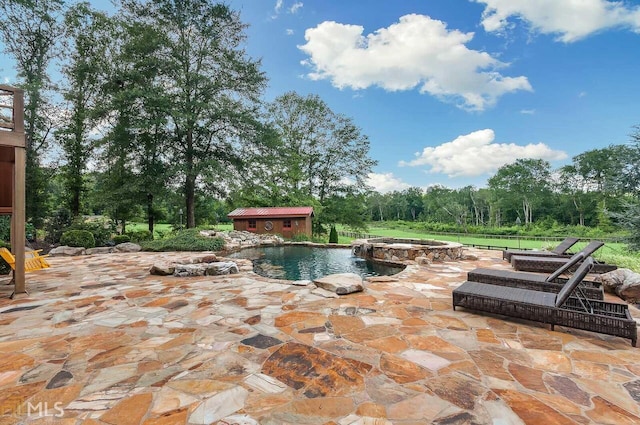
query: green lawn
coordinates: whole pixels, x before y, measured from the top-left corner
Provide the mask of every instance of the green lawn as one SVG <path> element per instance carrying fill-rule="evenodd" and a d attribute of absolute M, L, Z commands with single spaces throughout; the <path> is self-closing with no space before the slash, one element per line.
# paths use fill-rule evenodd
<path fill-rule="evenodd" d="M 507 238 L 498 236 L 494 237 L 481 237 L 473 235 L 443 234 L 432 234 L 425 232 L 400 230 L 371 226 L 367 233 L 371 235 L 387 237 L 418 239 L 429 239 L 456 242 L 469 246 L 484 248 L 488 246 L 494 247 L 517 249 L 539 249 L 556 246 L 559 242 L 555 239 L 543 240 L 545 239 Z M 628 268 L 640 273 L 640 254 L 628 252 L 626 244 L 615 242 L 605 242 L 607 243 L 592 256 L 598 260 L 617 265 L 623 268 Z M 588 241 L 578 243 L 570 250 L 574 252 L 581 249 L 587 245 Z M 349 243 L 352 238 L 340 235 L 340 243 Z M 348 231 L 341 226 L 337 226 L 338 230 L 342 232 Z"/>

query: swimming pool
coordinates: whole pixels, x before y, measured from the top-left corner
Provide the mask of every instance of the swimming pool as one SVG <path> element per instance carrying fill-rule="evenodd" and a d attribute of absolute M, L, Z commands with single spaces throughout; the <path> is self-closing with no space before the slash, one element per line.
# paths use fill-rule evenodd
<path fill-rule="evenodd" d="M 352 255 L 351 249 L 345 248 L 327 248 L 296 245 L 285 245 L 285 246 L 250 248 L 227 255 L 227 257 L 249 259 L 253 261 L 254 269 L 256 273 L 266 277 L 293 280 L 311 280 L 328 275 L 338 273 L 354 273 L 363 277 L 395 274 L 403 270 L 405 266 L 393 266 L 359 258 Z"/>

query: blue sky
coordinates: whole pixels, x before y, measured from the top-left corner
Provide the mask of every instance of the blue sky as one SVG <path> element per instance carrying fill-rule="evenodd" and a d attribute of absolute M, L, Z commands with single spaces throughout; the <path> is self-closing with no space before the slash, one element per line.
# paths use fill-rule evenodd
<path fill-rule="evenodd" d="M 371 141 L 370 156 L 379 161 L 368 181 L 381 192 L 441 184 L 449 187 L 486 186 L 486 180 L 501 166 L 522 157 L 546 159 L 556 168 L 570 162 L 572 157 L 587 150 L 628 142 L 634 125 L 640 124 L 640 54 L 640 5 L 639 1 L 497 0 L 230 0 L 231 7 L 240 11 L 242 21 L 248 24 L 246 51 L 252 58 L 260 58 L 269 80 L 266 101 L 293 89 L 301 94 L 318 94 L 333 110 L 351 117 Z M 10 83 L 12 71 L 5 60 L 0 61 L 0 77 Z M 98 8 L 107 2 L 92 1 Z"/>

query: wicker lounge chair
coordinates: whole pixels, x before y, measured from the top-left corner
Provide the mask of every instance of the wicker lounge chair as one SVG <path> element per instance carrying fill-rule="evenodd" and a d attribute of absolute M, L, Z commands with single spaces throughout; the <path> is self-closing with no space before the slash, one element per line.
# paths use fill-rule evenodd
<path fill-rule="evenodd" d="M 519 250 L 511 249 L 503 250 L 503 259 L 504 259 L 510 262 L 513 255 L 525 255 L 541 257 L 545 257 L 564 256 L 568 257 L 572 254 L 568 254 L 566 251 L 578 242 L 580 238 L 567 237 L 557 246 L 551 250 L 543 250 L 539 251 L 531 250 Z"/>
<path fill-rule="evenodd" d="M 597 250 L 605 244 L 600 241 L 592 241 L 583 249 L 570 258 L 558 257 L 537 257 L 525 255 L 515 255 L 511 256 L 511 264 L 514 269 L 520 271 L 524 271 L 546 273 L 552 273 L 562 266 L 571 261 L 575 255 L 580 255 L 584 258 L 590 257 Z M 617 269 L 617 266 L 603 263 L 595 262 L 592 273 L 605 273 Z M 575 264 L 567 270 L 572 272 L 577 268 L 577 264 Z"/>
<path fill-rule="evenodd" d="M 550 275 L 514 271 L 510 270 L 502 270 L 487 268 L 477 268 L 469 272 L 467 278 L 468 281 L 519 288 L 546 292 L 559 293 L 568 279 L 560 276 L 576 264 L 582 261 L 583 257 L 581 253 L 574 256 Z M 597 300 L 603 300 L 604 298 L 602 285 L 598 282 L 583 280 L 579 285 L 585 296 L 590 299 Z"/>
<path fill-rule="evenodd" d="M 593 258 L 586 258 L 558 294 L 546 292 L 467 281 L 453 291 L 453 308 L 460 306 L 468 309 L 524 319 L 549 324 L 553 330 L 556 325 L 596 332 L 631 339 L 632 345 L 636 347 L 637 337 L 636 323 L 631 316 L 627 305 L 586 299 L 581 293 L 578 285 L 593 267 Z"/>

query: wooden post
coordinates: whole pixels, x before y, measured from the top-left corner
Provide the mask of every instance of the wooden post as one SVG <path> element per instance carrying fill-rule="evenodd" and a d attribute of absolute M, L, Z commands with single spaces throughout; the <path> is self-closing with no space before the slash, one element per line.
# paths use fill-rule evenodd
<path fill-rule="evenodd" d="M 15 146 L 14 183 L 13 199 L 12 230 L 12 249 L 16 260 L 14 277 L 15 281 L 14 292 L 11 297 L 14 298 L 20 294 L 26 294 L 25 273 L 25 215 L 26 211 L 25 202 L 25 159 L 26 153 L 25 148 Z"/>

